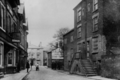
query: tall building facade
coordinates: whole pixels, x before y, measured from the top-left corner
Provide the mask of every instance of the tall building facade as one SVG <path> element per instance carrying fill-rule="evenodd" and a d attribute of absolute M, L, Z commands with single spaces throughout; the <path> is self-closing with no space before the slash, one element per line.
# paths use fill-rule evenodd
<path fill-rule="evenodd" d="M 109 46 L 111 46 L 115 47 L 120 45 L 114 45 L 118 42 L 119 44 L 119 31 L 120 29 L 117 27 L 115 26 L 119 26 L 119 18 L 118 18 L 120 13 L 119 12 L 119 8 L 120 6 L 118 5 L 120 2 L 120 1 L 116 0 L 106 0 L 108 1 L 102 0 L 83 0 L 73 9 L 74 11 L 74 43 L 72 44 L 73 47 L 74 45 L 74 54 L 76 55 L 75 53 L 79 53 L 79 61 L 74 64 L 80 67 L 79 62 L 83 62 L 81 63 L 86 64 L 90 62 L 91 62 L 96 65 L 91 65 L 94 67 L 92 68 L 97 67 L 98 64 L 97 63 L 101 64 L 101 60 L 102 61 L 104 56 L 109 55 L 111 54 L 107 52 L 107 48 L 108 50 Z M 68 56 L 67 55 L 67 51 L 69 55 L 72 52 L 69 52 L 68 48 L 72 46 L 69 46 L 64 45 L 65 49 L 64 52 L 64 67 L 68 66 L 66 62 Z M 66 38 L 70 36 L 72 33 L 68 32 L 68 33 L 64 35 L 64 43 L 66 43 Z M 72 65 L 74 62 L 74 60 L 71 64 L 70 62 L 71 66 L 69 67 L 72 67 Z M 67 45 L 71 45 L 71 44 L 72 43 L 68 43 Z M 87 65 L 85 68 L 87 72 Z M 99 70 L 98 73 L 100 72 Z M 116 12 L 118 13 L 115 13 Z"/>
<path fill-rule="evenodd" d="M 7 0 L 0 0 L 0 75 L 2 75 L 6 73 L 10 73 L 19 72 L 20 70 L 25 68 L 25 62 L 27 58 L 27 37 L 28 31 L 27 33 L 28 27 L 28 25 L 24 25 L 25 22 L 26 24 L 26 20 L 25 15 L 24 13 L 20 13 L 18 12 L 19 8 L 18 6 L 20 6 L 20 1 L 18 0 L 11 0 L 13 1 Z M 24 42 L 22 47 L 20 44 L 22 43 L 21 40 L 21 39 L 25 39 L 22 41 Z M 24 33 L 22 32 L 21 31 L 21 30 L 25 32 Z M 25 35 L 24 36 L 24 37 L 21 36 Z"/>
<path fill-rule="evenodd" d="M 103 34 L 103 16 L 104 18 L 103 12 L 104 8 L 103 10 L 103 2 L 105 1 L 101 0 L 82 0 L 74 9 L 74 25 L 76 26 L 74 26 L 76 37 L 75 35 L 76 43 L 74 44 L 78 45 L 76 47 L 76 52 L 81 52 L 82 50 L 81 57 L 82 59 L 89 58 L 90 58 L 94 61 L 99 60 L 101 60 L 101 56 L 104 55 L 105 55 L 105 38 Z"/>

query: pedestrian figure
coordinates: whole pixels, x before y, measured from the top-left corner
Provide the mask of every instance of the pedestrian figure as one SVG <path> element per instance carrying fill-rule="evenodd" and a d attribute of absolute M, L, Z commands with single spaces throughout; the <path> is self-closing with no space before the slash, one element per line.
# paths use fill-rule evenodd
<path fill-rule="evenodd" d="M 28 60 L 26 64 L 27 72 L 28 72 L 30 67 L 29 62 Z"/>
<path fill-rule="evenodd" d="M 99 76 L 101 72 L 101 60 L 98 60 L 97 63 L 97 69 Z"/>
<path fill-rule="evenodd" d="M 18 61 L 17 66 L 17 72 L 21 71 L 20 70 L 20 61 Z"/>
<path fill-rule="evenodd" d="M 70 72 L 71 66 L 71 61 L 70 60 L 68 62 L 69 70 Z"/>
<path fill-rule="evenodd" d="M 31 71 L 32 69 L 33 63 L 33 59 L 30 64 L 31 66 Z"/>
<path fill-rule="evenodd" d="M 39 64 L 37 62 L 36 67 L 36 71 L 40 70 L 39 69 Z"/>

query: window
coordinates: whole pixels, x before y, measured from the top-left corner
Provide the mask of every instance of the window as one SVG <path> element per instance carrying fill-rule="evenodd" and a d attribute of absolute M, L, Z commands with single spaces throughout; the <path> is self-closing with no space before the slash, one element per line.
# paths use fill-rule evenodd
<path fill-rule="evenodd" d="M 80 52 L 81 50 L 81 43 L 78 43 L 77 46 L 77 52 Z"/>
<path fill-rule="evenodd" d="M 75 41 L 74 40 L 73 36 L 71 36 L 71 42 Z"/>
<path fill-rule="evenodd" d="M 3 56 L 4 46 L 3 42 L 0 41 L 0 67 L 4 66 L 3 65 L 2 61 L 3 63 Z"/>
<path fill-rule="evenodd" d="M 31 55 L 33 58 L 33 53 Z"/>
<path fill-rule="evenodd" d="M 67 39 L 64 39 L 64 44 L 67 44 Z"/>
<path fill-rule="evenodd" d="M 12 62 L 13 56 L 11 51 L 9 54 L 8 52 L 8 66 L 12 66 Z"/>
<path fill-rule="evenodd" d="M 97 16 L 93 18 L 93 31 L 97 31 L 98 29 L 98 16 Z"/>
<path fill-rule="evenodd" d="M 9 15 L 9 22 L 8 20 L 9 24 L 8 27 L 9 25 L 9 29 L 10 31 L 8 32 L 11 32 L 11 21 L 12 23 L 11 18 Z"/>
<path fill-rule="evenodd" d="M 4 15 L 5 11 L 5 8 L 1 1 L 0 2 L 0 28 L 5 31 L 4 28 L 5 30 L 5 13 Z"/>
<path fill-rule="evenodd" d="M 7 66 L 16 66 L 16 49 L 11 49 L 7 54 Z"/>
<path fill-rule="evenodd" d="M 9 13 L 7 13 L 7 32 L 10 33 L 11 31 L 11 18 Z"/>
<path fill-rule="evenodd" d="M 77 38 L 80 38 L 81 36 L 81 27 L 78 27 L 77 30 Z"/>
<path fill-rule="evenodd" d="M 0 8 L 1 12 L 0 16 L 1 16 L 0 26 L 3 30 L 3 26 L 4 14 L 4 9 L 1 5 L 1 10 Z"/>
<path fill-rule="evenodd" d="M 99 39 L 100 38 L 96 37 L 92 39 L 92 52 L 95 53 L 99 51 Z"/>
<path fill-rule="evenodd" d="M 78 22 L 81 21 L 81 16 L 82 12 L 81 14 L 81 9 L 80 7 L 77 11 L 77 20 Z"/>
<path fill-rule="evenodd" d="M 85 12 L 84 11 L 84 7 L 82 10 L 82 16 L 84 16 Z"/>
<path fill-rule="evenodd" d="M 87 7 L 88 7 L 88 13 L 90 11 L 91 7 L 90 6 L 90 2 Z"/>
<path fill-rule="evenodd" d="M 93 0 L 93 11 L 97 10 L 98 8 L 98 0 Z"/>
<path fill-rule="evenodd" d="M 14 32 L 15 26 L 15 22 L 14 24 L 12 19 L 11 31 L 12 32 Z"/>
<path fill-rule="evenodd" d="M 37 55 L 38 56 L 40 56 L 39 52 Z"/>

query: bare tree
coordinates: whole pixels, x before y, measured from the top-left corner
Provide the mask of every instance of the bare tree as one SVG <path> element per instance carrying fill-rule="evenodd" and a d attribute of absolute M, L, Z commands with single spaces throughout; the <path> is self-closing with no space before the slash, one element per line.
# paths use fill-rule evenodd
<path fill-rule="evenodd" d="M 120 14 L 120 1 L 118 0 L 107 0 L 105 1 L 104 2 L 104 16 L 103 20 L 104 24 L 102 25 L 104 25 L 103 30 L 103 34 L 105 35 L 107 42 L 106 46 L 107 48 L 107 54 L 109 55 L 110 52 L 108 51 L 110 51 L 112 47 L 117 47 L 115 48 L 119 47 L 120 49 L 120 40 L 119 42 L 120 30 L 119 32 L 120 28 L 120 16 L 119 18 Z"/>
<path fill-rule="evenodd" d="M 64 28 L 60 28 L 53 37 L 60 41 L 63 40 L 63 35 L 67 33 L 69 30 L 70 29 L 66 27 Z"/>
<path fill-rule="evenodd" d="M 60 28 L 53 37 L 55 38 L 57 42 L 55 46 L 57 49 L 59 46 L 60 50 L 61 55 L 63 55 L 63 35 L 67 33 L 68 31 L 69 33 L 69 28 L 65 27 L 64 28 Z"/>

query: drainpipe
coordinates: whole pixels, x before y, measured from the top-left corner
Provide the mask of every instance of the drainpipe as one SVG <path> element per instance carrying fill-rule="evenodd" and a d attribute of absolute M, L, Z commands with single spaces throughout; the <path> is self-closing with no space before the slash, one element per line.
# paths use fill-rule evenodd
<path fill-rule="evenodd" d="M 6 20 L 5 18 L 6 22 L 6 25 L 7 23 L 7 2 L 6 1 L 8 0 L 5 0 L 5 5 L 6 11 L 5 15 L 6 13 L 6 18 L 5 16 Z M 4 74 L 6 74 L 6 64 L 5 59 L 4 58 L 4 60 Z M 5 58 L 6 58 L 6 55 L 4 53 L 4 57 Z M 6 26 L 6 32 L 7 30 L 7 25 Z"/>
<path fill-rule="evenodd" d="M 87 59 L 87 0 L 86 1 L 86 16 L 85 29 L 85 55 Z"/>

